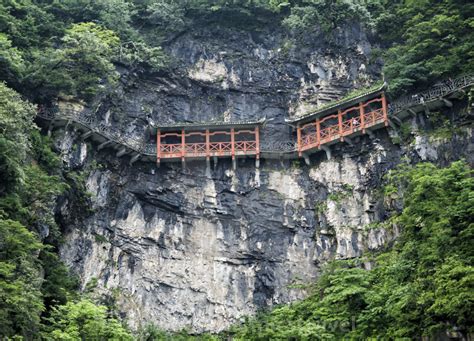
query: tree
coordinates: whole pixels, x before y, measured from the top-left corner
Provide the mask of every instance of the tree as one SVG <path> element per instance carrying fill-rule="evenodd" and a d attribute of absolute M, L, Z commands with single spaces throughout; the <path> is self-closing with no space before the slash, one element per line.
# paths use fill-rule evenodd
<path fill-rule="evenodd" d="M 0 81 L 18 82 L 17 78 L 20 78 L 25 66 L 23 58 L 19 50 L 11 45 L 12 43 L 5 34 L 0 33 Z"/>
<path fill-rule="evenodd" d="M 396 224 L 403 230 L 394 247 L 381 253 L 366 256 L 376 265 L 369 272 L 360 266 L 366 259 L 333 262 L 326 267 L 313 287 L 312 294 L 306 299 L 288 306 L 282 306 L 248 321 L 243 325 L 234 329 L 232 333 L 236 340 L 345 338 L 352 339 L 417 338 L 436 335 L 439 331 L 460 330 L 465 336 L 473 332 L 474 321 L 471 313 L 474 308 L 474 251 L 472 247 L 474 240 L 474 224 L 472 220 L 474 213 L 474 172 L 466 163 L 458 161 L 445 168 L 440 168 L 428 163 L 413 167 L 405 165 L 390 173 L 387 184 L 403 189 L 401 199 L 404 204 L 403 212 L 394 215 L 386 225 Z"/>
<path fill-rule="evenodd" d="M 48 319 L 49 326 L 46 327 L 43 335 L 46 339 L 75 340 L 132 340 L 132 337 L 126 329 L 117 320 L 107 316 L 107 308 L 104 306 L 99 306 L 86 299 L 76 302 L 72 302 L 53 308 L 51 315 Z"/>
<path fill-rule="evenodd" d="M 33 119 L 35 114 L 34 106 L 23 100 L 19 94 L 7 87 L 4 83 L 0 83 L 0 179 L 3 179 L 0 183 L 0 195 L 12 190 L 24 180 L 24 171 L 22 165 L 24 159 L 25 159 L 31 145 L 29 140 L 29 136 L 34 127 Z"/>
<path fill-rule="evenodd" d="M 436 1 L 385 2 L 382 7 L 377 7 L 374 13 L 377 23 L 377 30 L 382 39 L 382 43 L 389 48 L 384 54 L 385 64 L 384 72 L 389 82 L 390 90 L 393 95 L 401 95 L 413 90 L 413 88 L 426 86 L 444 78 L 454 78 L 460 74 L 474 71 L 474 10 L 474 4 L 468 1 L 452 0 Z"/>
<path fill-rule="evenodd" d="M 309 29 L 313 29 L 319 26 L 326 35 L 330 33 L 339 26 L 354 20 L 366 26 L 371 26 L 370 15 L 363 1 L 351 0 L 353 1 L 341 0 L 332 1 L 330 0 L 303 0 L 290 7 L 292 13 L 282 21 L 285 26 L 299 33 L 304 32 Z M 289 6 L 284 2 L 276 5 L 279 6 Z"/>
<path fill-rule="evenodd" d="M 40 315 L 44 308 L 40 291 L 41 280 L 40 275 L 40 267 L 36 255 L 43 246 L 34 235 L 18 222 L 6 219 L 0 216 L 0 336 L 7 337 L 16 335 L 31 338 L 39 333 Z"/>
<path fill-rule="evenodd" d="M 114 32 L 106 29 L 94 23 L 81 23 L 72 25 L 61 40 L 61 47 L 57 49 L 50 48 L 36 53 L 35 60 L 32 68 L 39 71 L 31 71 L 31 78 L 36 83 L 36 87 L 45 86 L 50 89 L 44 94 L 49 96 L 59 92 L 65 95 L 70 95 L 88 99 L 95 95 L 106 83 L 114 83 L 117 77 L 113 60 L 116 55 L 120 40 Z"/>
<path fill-rule="evenodd" d="M 60 172 L 58 156 L 52 152 L 50 142 L 47 138 L 40 135 L 34 122 L 35 108 L 17 93 L 0 82 L 0 337 L 11 337 L 17 335 L 30 339 L 38 334 L 41 313 L 53 303 L 65 303 L 75 285 L 64 265 L 60 261 L 52 246 L 43 244 L 38 239 L 34 231 L 48 231 L 48 240 L 54 244 L 59 240 L 59 229 L 54 220 L 54 206 L 56 197 L 64 191 L 65 187 L 64 183 L 59 177 Z"/>

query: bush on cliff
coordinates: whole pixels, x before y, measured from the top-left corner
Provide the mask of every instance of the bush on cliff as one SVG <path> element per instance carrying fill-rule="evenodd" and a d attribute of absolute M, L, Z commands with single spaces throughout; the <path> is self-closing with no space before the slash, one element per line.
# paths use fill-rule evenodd
<path fill-rule="evenodd" d="M 240 327 L 236 327 L 232 333 L 236 340 L 354 338 L 358 339 L 377 338 L 419 338 L 423 336 L 432 336 L 442 331 L 457 331 L 466 335 L 474 331 L 474 320 L 472 314 L 474 307 L 474 221 L 474 171 L 466 164 L 460 160 L 445 168 L 438 168 L 428 162 L 414 167 L 403 167 L 389 175 L 390 185 L 405 189 L 403 193 L 404 208 L 402 212 L 393 216 L 390 221 L 402 229 L 401 235 L 393 247 L 383 253 L 359 260 L 335 261 L 326 267 L 313 289 L 313 294 L 303 301 L 277 308 L 270 312 L 249 320 Z M 364 262 L 371 260 L 376 265 L 369 271 L 362 269 Z"/>

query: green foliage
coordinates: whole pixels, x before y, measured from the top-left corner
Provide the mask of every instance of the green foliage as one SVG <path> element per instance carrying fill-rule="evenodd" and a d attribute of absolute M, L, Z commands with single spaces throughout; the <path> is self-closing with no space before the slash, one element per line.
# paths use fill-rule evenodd
<path fill-rule="evenodd" d="M 168 60 L 163 51 L 161 47 L 151 47 L 143 42 L 138 41 L 134 42 L 123 43 L 120 47 L 119 51 L 118 60 L 119 61 L 132 68 L 135 68 L 141 66 L 148 66 L 152 70 L 157 71 L 163 68 L 168 64 Z"/>
<path fill-rule="evenodd" d="M 453 78 L 457 75 L 474 71 L 474 19 L 474 4 L 464 1 L 447 0 L 443 1 L 435 1 L 382 2 L 373 12 L 377 19 L 377 29 L 383 41 L 389 48 L 385 55 L 385 66 L 384 71 L 390 85 L 390 90 L 393 95 L 399 95 L 411 91 L 417 87 L 429 85 L 440 79 Z"/>
<path fill-rule="evenodd" d="M 429 136 L 433 139 L 450 139 L 456 134 L 462 134 L 463 130 L 452 122 L 446 115 L 441 112 L 434 112 L 429 115 L 428 119 L 430 124 L 432 128 L 429 132 Z"/>
<path fill-rule="evenodd" d="M 160 46 L 161 42 L 172 34 L 186 30 L 197 24 L 218 24 L 250 29 L 263 24 L 282 25 L 298 35 L 321 30 L 326 38 L 330 38 L 332 32 L 347 24 L 358 22 L 380 36 L 381 44 L 389 50 L 381 53 L 386 61 L 385 74 L 390 83 L 390 90 L 394 96 L 410 91 L 415 87 L 426 86 L 441 78 L 455 77 L 458 73 L 473 72 L 473 21 L 474 5 L 464 1 L 450 0 L 435 2 L 425 1 L 393 2 L 382 0 L 297 0 L 185 0 L 181 1 L 159 0 L 127 1 L 123 0 L 75 1 L 71 0 L 59 1 L 5 0 L 0 5 L 0 74 L 13 88 L 21 89 L 31 97 L 47 101 L 61 93 L 88 99 L 117 78 L 114 63 L 119 62 L 133 68 L 150 67 L 155 70 L 163 69 L 169 62 Z M 290 41 L 283 48 L 284 53 L 293 45 Z"/>
<path fill-rule="evenodd" d="M 390 193 L 397 188 L 403 189 L 404 210 L 393 216 L 388 223 L 400 226 L 403 232 L 391 250 L 373 256 L 374 269 L 367 271 L 361 265 L 368 260 L 334 261 L 327 266 L 314 286 L 312 295 L 303 301 L 280 307 L 247 321 L 241 326 L 234 327 L 232 334 L 236 340 L 289 339 L 376 339 L 419 338 L 423 336 L 432 336 L 441 331 L 456 329 L 466 335 L 473 332 L 474 323 L 471 312 L 474 308 L 474 253 L 472 247 L 474 235 L 474 225 L 471 220 L 474 215 L 474 172 L 464 162 L 458 161 L 445 168 L 438 168 L 431 164 L 421 164 L 415 167 L 404 165 L 389 175 Z"/>
<path fill-rule="evenodd" d="M 20 95 L 7 87 L 4 83 L 0 83 L 0 177 L 3 181 L 0 184 L 0 195 L 12 190 L 24 180 L 24 172 L 22 167 L 22 163 L 26 156 L 30 146 L 29 135 L 33 129 L 33 120 L 35 113 L 34 107 L 26 101 L 23 101 Z"/>
<path fill-rule="evenodd" d="M 28 230 L 18 222 L 0 217 L 0 336 L 19 335 L 26 337 L 36 335 L 39 329 L 40 315 L 44 308 L 40 291 L 41 279 L 39 275 L 40 268 L 39 263 L 34 255 L 43 247 L 34 234 Z"/>
<path fill-rule="evenodd" d="M 22 99 L 20 95 L 0 82 L 0 245 L 0 338 L 21 337 L 28 339 L 38 338 L 40 330 L 45 327 L 40 318 L 49 316 L 58 304 L 67 304 L 77 286 L 77 280 L 70 276 L 69 272 L 57 255 L 57 248 L 61 239 L 60 232 L 54 218 L 54 207 L 57 197 L 70 187 L 62 179 L 60 158 L 52 151 L 51 139 L 41 135 L 33 121 L 35 113 L 34 107 L 28 102 Z M 101 329 L 100 333 L 126 339 L 123 335 L 123 329 L 115 320 L 107 321 L 105 329 Z M 42 243 L 38 237 L 41 233 L 44 238 Z"/>
<path fill-rule="evenodd" d="M 78 278 L 71 275 L 69 271 L 59 258 L 56 250 L 52 247 L 50 245 L 43 247 L 39 255 L 39 260 L 41 263 L 44 274 L 44 278 L 41 287 L 42 297 L 47 311 L 49 311 L 51 307 L 60 304 L 64 304 L 71 298 L 77 297 L 75 292 L 78 287 Z"/>
<path fill-rule="evenodd" d="M 146 9 L 147 17 L 148 22 L 153 25 L 157 27 L 165 28 L 169 27 L 172 31 L 178 31 L 184 28 L 186 24 L 185 13 L 185 8 L 179 3 L 174 1 L 166 0 L 160 1 L 154 1 L 149 4 Z"/>
<path fill-rule="evenodd" d="M 77 283 L 56 254 L 62 236 L 54 218 L 54 205 L 57 197 L 69 189 L 74 203 L 89 208 L 90 200 L 84 186 L 85 173 L 70 172 L 63 175 L 60 158 L 53 152 L 51 141 L 40 134 L 33 122 L 35 107 L 10 88 L 21 89 L 21 93 L 35 101 L 51 102 L 61 95 L 90 99 L 117 81 L 116 64 L 123 64 L 133 71 L 144 69 L 160 70 L 170 62 L 160 45 L 163 40 L 200 24 L 221 25 L 250 30 L 265 24 L 283 25 L 290 33 L 281 48 L 283 56 L 296 48 L 295 35 L 319 32 L 330 38 L 333 31 L 353 22 L 375 28 L 385 52 L 379 51 L 386 61 L 385 70 L 392 94 L 397 95 L 431 84 L 439 79 L 473 71 L 473 4 L 456 0 L 433 1 L 337 0 L 140 0 L 73 0 L 55 1 L 5 0 L 0 3 L 0 82 L 0 112 L 0 337 L 34 339 L 42 328 L 45 339 L 131 339 L 130 335 L 116 320 L 109 317 L 106 309 L 86 300 L 71 302 Z M 325 268 L 309 299 L 258 316 L 232 331 L 236 340 L 263 339 L 417 338 L 432 335 L 440 330 L 459 328 L 464 334 L 472 332 L 473 288 L 472 250 L 474 205 L 472 171 L 461 161 L 443 170 L 426 163 L 413 168 L 406 165 L 389 175 L 385 194 L 393 200 L 402 200 L 405 208 L 385 224 L 401 226 L 403 233 L 393 249 L 373 256 L 374 268 L 370 272 L 362 269 L 362 260 L 334 262 Z M 170 334 L 149 326 L 142 334 L 145 340 L 219 339 L 211 334 L 194 338 L 186 332 Z M 447 136 L 455 131 L 453 127 L 433 116 L 433 125 L 445 127 L 432 132 L 434 137 Z M 337 203 L 352 192 L 353 188 L 345 187 L 327 197 Z M 400 139 L 409 140 L 408 130 L 402 125 Z M 322 203 L 314 208 L 317 215 L 328 208 Z M 349 94 L 343 101 L 359 96 L 364 89 Z M 93 278 L 86 289 L 93 290 L 98 280 Z M 97 242 L 104 242 L 104 237 L 96 235 Z"/>
<path fill-rule="evenodd" d="M 0 212 L 4 212 L 9 218 L 17 220 L 29 227 L 49 226 L 52 235 L 57 236 L 59 232 L 54 222 L 52 211 L 52 205 L 56 196 L 63 192 L 66 187 L 57 175 L 50 175 L 53 171 L 57 172 L 56 168 L 59 164 L 59 158 L 51 151 L 48 140 L 40 135 L 33 121 L 35 113 L 34 107 L 29 103 L 25 101 L 15 92 L 0 83 L 0 129 L 3 133 L 0 137 L 0 145 L 4 147 L 0 149 L 0 175 L 2 179 L 0 186 Z"/>
<path fill-rule="evenodd" d="M 42 101 L 51 101 L 60 94 L 88 99 L 98 93 L 108 84 L 113 84 L 118 77 L 114 63 L 118 62 L 134 67 L 149 66 L 156 70 L 165 66 L 166 60 L 161 47 L 147 44 L 134 25 L 142 26 L 140 18 L 133 20 L 141 5 L 127 0 L 74 1 L 70 0 L 53 2 L 24 0 L 17 1 L 7 0 L 0 4 L 0 70 L 1 80 L 7 81 L 10 86 L 19 89 L 30 97 Z"/>
<path fill-rule="evenodd" d="M 24 68 L 24 61 L 21 54 L 18 49 L 12 46 L 12 43 L 4 33 L 0 33 L 0 77 L 0 81 L 14 81 L 15 78 L 20 76 Z"/>
<path fill-rule="evenodd" d="M 172 333 L 164 331 L 151 324 L 150 324 L 139 330 L 137 337 L 138 340 L 149 341 L 210 341 L 214 341 L 225 340 L 225 338 L 215 335 L 205 333 L 198 335 L 191 335 L 185 330 L 176 333 Z"/>
<path fill-rule="evenodd" d="M 69 302 L 66 304 L 52 308 L 51 316 L 47 319 L 49 324 L 45 329 L 43 335 L 46 339 L 63 340 L 132 340 L 131 334 L 115 319 L 107 316 L 107 307 L 96 305 L 88 300 L 84 299 L 77 302 Z"/>
<path fill-rule="evenodd" d="M 367 25 L 371 23 L 370 19 L 370 15 L 365 5 L 366 1 L 350 0 L 304 0 L 302 1 L 297 1 L 295 5 L 291 7 L 291 13 L 283 22 L 287 27 L 298 32 L 303 33 L 316 27 L 319 26 L 323 32 L 327 34 L 338 27 L 351 21 L 356 21 Z M 288 6 L 289 2 L 280 2 L 277 7 Z"/>
<path fill-rule="evenodd" d="M 315 216 L 318 216 L 324 214 L 327 210 L 327 203 L 325 202 L 316 202 L 314 209 Z"/>
<path fill-rule="evenodd" d="M 108 240 L 105 236 L 97 234 L 94 234 L 94 238 L 96 242 L 100 244 L 105 243 L 109 242 L 108 241 Z"/>
<path fill-rule="evenodd" d="M 412 127 L 410 122 L 403 122 L 400 126 L 398 132 L 400 136 L 402 142 L 409 143 L 413 136 L 412 133 Z"/>
<path fill-rule="evenodd" d="M 101 84 L 105 80 L 112 84 L 116 78 L 115 68 L 112 61 L 120 42 L 118 37 L 113 31 L 105 29 L 93 23 L 79 23 L 72 26 L 66 30 L 59 49 L 50 49 L 45 52 L 49 55 L 39 54 L 31 67 L 38 69 L 34 72 L 36 85 L 48 87 L 47 94 L 56 93 L 61 93 L 87 99 L 96 94 Z"/>
<path fill-rule="evenodd" d="M 86 285 L 85 291 L 87 292 L 91 292 L 95 290 L 97 287 L 98 283 L 98 279 L 96 277 L 92 277 L 88 283 Z"/>
<path fill-rule="evenodd" d="M 354 190 L 353 186 L 349 184 L 342 184 L 341 189 L 333 191 L 334 192 L 329 193 L 327 199 L 333 201 L 339 207 L 342 201 L 352 195 Z"/>

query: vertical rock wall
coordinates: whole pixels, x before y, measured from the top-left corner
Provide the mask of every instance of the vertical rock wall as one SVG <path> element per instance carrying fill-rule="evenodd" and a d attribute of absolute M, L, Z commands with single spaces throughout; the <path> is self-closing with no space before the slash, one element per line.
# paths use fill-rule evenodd
<path fill-rule="evenodd" d="M 229 160 L 220 160 L 207 178 L 204 162 L 190 162 L 183 170 L 180 164 L 165 164 L 159 169 L 152 163 L 136 163 L 131 167 L 125 158 L 118 159 L 110 150 L 97 151 L 95 147 L 80 140 L 75 132 L 62 129 L 55 137 L 67 168 L 85 171 L 86 186 L 91 195 L 92 211 L 73 214 L 78 207 L 69 197 L 62 201 L 58 210 L 67 234 L 61 252 L 62 258 L 80 277 L 83 290 L 114 300 L 131 327 L 137 328 L 151 323 L 168 330 L 219 331 L 262 308 L 303 298 L 306 292 L 293 284 L 312 282 L 317 277 L 321 264 L 330 259 L 355 257 L 370 249 L 375 249 L 392 240 L 398 232 L 375 227 L 386 216 L 379 187 L 382 176 L 405 156 L 415 159 L 443 161 L 472 149 L 472 133 L 434 144 L 418 136 L 412 146 L 402 148 L 393 144 L 386 130 L 377 131 L 375 140 L 365 136 L 356 138 L 354 146 L 340 144 L 333 152 L 334 158 L 326 161 L 324 153 L 312 155 L 310 167 L 298 161 L 263 160 L 260 170 L 255 168 L 253 160 L 239 160 L 237 169 L 233 171 Z M 135 75 L 124 72 L 123 83 L 108 97 L 103 99 L 96 114 L 107 124 L 119 127 L 125 132 L 144 136 L 150 124 L 191 121 L 254 119 L 266 116 L 270 121 L 263 131 L 263 138 L 272 141 L 292 138 L 292 131 L 284 122 L 285 117 L 296 114 L 377 78 L 377 68 L 369 68 L 370 44 L 359 27 L 350 27 L 340 36 L 344 44 L 335 46 L 319 41 L 282 51 L 285 39 L 279 32 L 238 32 L 223 28 L 219 30 L 202 29 L 182 35 L 168 46 L 169 53 L 178 61 L 174 69 L 166 74 Z"/>

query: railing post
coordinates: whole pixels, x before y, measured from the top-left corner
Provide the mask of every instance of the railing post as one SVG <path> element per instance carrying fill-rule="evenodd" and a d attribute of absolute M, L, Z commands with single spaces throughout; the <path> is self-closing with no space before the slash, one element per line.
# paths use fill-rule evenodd
<path fill-rule="evenodd" d="M 182 162 L 186 161 L 185 160 L 185 132 L 184 127 L 181 131 L 181 154 Z"/>
<path fill-rule="evenodd" d="M 158 166 L 160 164 L 161 154 L 161 133 L 160 129 L 157 129 L 157 162 Z"/>
<path fill-rule="evenodd" d="M 297 129 L 297 136 L 298 152 L 298 156 L 301 157 L 302 155 L 302 149 L 301 132 L 301 128 L 298 124 Z"/>
<path fill-rule="evenodd" d="M 206 145 L 206 176 L 209 178 L 211 178 L 210 157 L 210 136 L 209 129 L 206 129 L 205 133 Z"/>
<path fill-rule="evenodd" d="M 365 134 L 365 126 L 364 107 L 362 102 L 359 103 L 360 121 L 361 127 L 362 129 L 362 133 Z"/>
<path fill-rule="evenodd" d="M 320 145 L 320 140 L 321 142 L 320 135 L 320 120 L 319 117 L 316 121 L 316 128 L 317 140 L 317 144 L 319 148 Z"/>
<path fill-rule="evenodd" d="M 206 129 L 205 133 L 206 137 L 206 158 L 210 158 L 210 136 L 209 129 Z"/>
<path fill-rule="evenodd" d="M 234 128 L 231 128 L 231 154 L 233 161 L 235 158 L 235 143 Z"/>
<path fill-rule="evenodd" d="M 257 125 L 255 128 L 255 135 L 256 151 L 256 158 L 258 161 L 260 154 L 260 148 L 259 137 L 260 139 L 259 132 L 259 128 Z"/>
<path fill-rule="evenodd" d="M 343 141 L 343 137 L 342 120 L 342 113 L 340 109 L 338 111 L 338 121 L 339 129 L 340 141 Z"/>
<path fill-rule="evenodd" d="M 388 126 L 389 124 L 388 120 L 387 107 L 387 103 L 385 93 L 382 93 L 382 105 L 384 118 L 385 126 Z"/>

